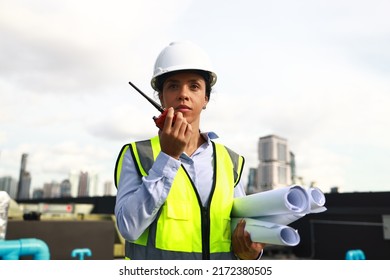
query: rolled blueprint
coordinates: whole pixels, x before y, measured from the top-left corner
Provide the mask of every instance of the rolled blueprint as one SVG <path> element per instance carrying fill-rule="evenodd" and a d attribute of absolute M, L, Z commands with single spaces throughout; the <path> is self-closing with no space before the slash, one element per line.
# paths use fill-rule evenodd
<path fill-rule="evenodd" d="M 7 224 L 8 218 L 8 209 L 11 198 L 9 197 L 8 193 L 4 191 L 0 191 L 0 240 L 4 240 L 5 238 Z"/>
<path fill-rule="evenodd" d="M 307 214 L 314 213 L 318 213 L 323 212 L 327 210 L 325 206 L 325 196 L 322 191 L 318 188 L 314 187 L 309 187 L 311 188 L 305 189 L 308 195 L 309 199 L 309 208 L 305 210 L 300 213 L 284 213 L 280 214 L 263 216 L 253 217 L 255 219 L 262 221 L 279 224 L 284 225 L 288 225 L 293 222 L 301 218 Z"/>
<path fill-rule="evenodd" d="M 325 196 L 321 190 L 319 188 L 315 187 L 309 187 L 307 190 L 309 196 L 310 202 L 310 212 L 313 213 L 317 213 L 322 212 L 326 210 L 326 207 L 324 207 L 326 200 Z"/>
<path fill-rule="evenodd" d="M 292 186 L 280 188 L 236 198 L 234 200 L 231 215 L 233 217 L 255 217 L 291 213 L 295 214 L 306 213 L 310 207 L 308 193 L 304 188 L 298 185 L 294 185 Z"/>
<path fill-rule="evenodd" d="M 251 240 L 255 242 L 259 242 L 269 244 L 289 246 L 294 246 L 298 245 L 300 241 L 300 237 L 297 231 L 291 227 L 282 225 L 265 222 L 254 219 L 249 218 L 245 218 L 246 223 L 245 230 L 251 235 Z M 234 230 L 237 224 L 240 220 L 240 218 L 232 218 L 231 223 L 232 231 Z"/>

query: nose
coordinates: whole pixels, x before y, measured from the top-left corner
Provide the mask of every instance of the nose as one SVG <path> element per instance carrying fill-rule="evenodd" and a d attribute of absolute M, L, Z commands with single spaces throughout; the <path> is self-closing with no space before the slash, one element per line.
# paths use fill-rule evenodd
<path fill-rule="evenodd" d="M 189 87 L 186 85 L 182 85 L 184 86 L 180 86 L 178 97 L 179 100 L 188 100 L 189 98 Z"/>

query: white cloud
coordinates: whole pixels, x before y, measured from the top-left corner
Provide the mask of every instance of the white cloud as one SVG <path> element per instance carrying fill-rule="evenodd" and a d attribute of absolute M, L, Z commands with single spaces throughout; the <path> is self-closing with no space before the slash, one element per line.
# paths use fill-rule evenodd
<path fill-rule="evenodd" d="M 187 1 L 178 1 L 174 0 L 166 2 L 143 1 L 139 2 L 127 1 L 114 1 L 109 3 L 105 1 L 77 1 L 55 2 L 42 0 L 33 2 L 25 1 L 7 1 L 0 13 L 0 29 L 4 43 L 0 49 L 0 57 L 2 61 L 2 74 L 12 79 L 21 87 L 26 87 L 33 90 L 37 93 L 49 93 L 53 94 L 64 93 L 68 94 L 94 91 L 100 87 L 107 88 L 131 75 L 139 78 L 139 72 L 150 73 L 153 57 L 158 51 L 151 41 L 159 42 L 166 34 L 178 15 L 186 6 Z M 142 57 L 139 53 L 149 53 L 153 54 Z M 158 23 L 159 32 L 154 32 Z M 154 8 L 150 9 L 152 4 Z"/>

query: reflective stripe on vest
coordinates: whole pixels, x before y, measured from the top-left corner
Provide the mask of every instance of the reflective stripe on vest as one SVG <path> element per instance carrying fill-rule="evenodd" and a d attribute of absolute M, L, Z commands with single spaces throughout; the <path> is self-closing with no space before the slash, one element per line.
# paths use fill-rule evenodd
<path fill-rule="evenodd" d="M 224 258 L 228 259 L 232 257 L 231 248 L 230 213 L 234 196 L 234 189 L 241 176 L 244 162 L 243 158 L 222 145 L 212 142 L 214 151 L 214 178 L 209 203 L 206 207 L 202 207 L 197 191 L 183 166 L 178 170 L 167 198 L 160 210 L 156 219 L 142 235 L 139 239 L 134 242 L 126 244 L 126 256 L 132 259 L 158 259 L 162 258 L 173 259 L 205 259 Z M 119 154 L 122 158 L 129 147 L 137 167 L 140 176 L 146 176 L 160 150 L 159 138 L 155 137 L 149 140 L 132 143 Z M 116 183 L 120 181 L 120 173 L 122 160 L 118 159 L 116 170 Z"/>

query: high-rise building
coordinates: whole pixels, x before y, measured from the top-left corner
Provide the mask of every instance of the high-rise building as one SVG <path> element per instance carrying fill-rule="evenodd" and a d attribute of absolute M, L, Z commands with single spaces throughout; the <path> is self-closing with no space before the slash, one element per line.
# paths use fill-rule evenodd
<path fill-rule="evenodd" d="M 60 184 L 57 182 L 53 181 L 50 183 L 44 183 L 43 190 L 43 197 L 46 198 L 56 198 L 60 197 Z"/>
<path fill-rule="evenodd" d="M 44 192 L 42 188 L 38 188 L 40 189 L 35 189 L 33 190 L 32 199 L 40 199 L 44 198 Z"/>
<path fill-rule="evenodd" d="M 89 196 L 89 179 L 88 172 L 80 172 L 79 178 L 78 189 L 78 197 L 84 197 Z"/>
<path fill-rule="evenodd" d="M 103 194 L 99 193 L 98 187 L 99 179 L 99 178 L 98 174 L 91 172 L 89 172 L 88 175 L 88 196 L 100 196 Z"/>
<path fill-rule="evenodd" d="M 292 184 L 296 184 L 298 181 L 298 177 L 296 172 L 296 168 L 295 155 L 294 153 L 290 151 L 290 159 L 291 175 L 291 182 Z"/>
<path fill-rule="evenodd" d="M 111 181 L 106 181 L 104 184 L 104 190 L 103 195 L 105 196 L 109 196 L 113 194 L 113 182 Z"/>
<path fill-rule="evenodd" d="M 81 173 L 77 172 L 74 170 L 69 173 L 69 179 L 71 187 L 71 193 L 70 191 L 71 197 L 77 197 L 78 195 L 79 178 L 80 174 Z"/>
<path fill-rule="evenodd" d="M 256 168 L 250 168 L 249 170 L 248 179 L 247 190 L 247 194 L 250 194 L 255 193 L 259 191 L 258 186 L 259 186 L 258 181 L 258 169 Z"/>
<path fill-rule="evenodd" d="M 17 195 L 17 199 L 28 199 L 30 198 L 30 194 L 31 177 L 30 173 L 26 170 L 27 164 L 27 160 L 28 154 L 23 153 L 25 154 L 22 154 L 21 164 L 19 180 L 18 184 Z"/>
<path fill-rule="evenodd" d="M 16 199 L 17 193 L 17 183 L 16 179 L 15 179 L 10 176 L 0 177 L 0 191 L 4 191 L 8 193 L 8 194 L 12 199 Z"/>
<path fill-rule="evenodd" d="M 287 140 L 278 136 L 274 135 L 268 135 L 259 139 L 258 150 L 258 157 L 259 161 L 258 172 L 258 182 L 260 189 L 260 191 L 264 191 L 286 186 L 291 185 L 291 175 L 290 154 Z"/>
<path fill-rule="evenodd" d="M 69 179 L 66 179 L 62 181 L 60 185 L 60 197 L 71 197 L 71 184 Z"/>

